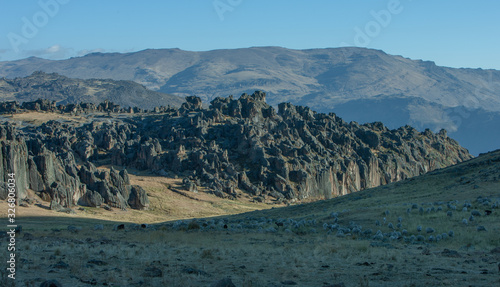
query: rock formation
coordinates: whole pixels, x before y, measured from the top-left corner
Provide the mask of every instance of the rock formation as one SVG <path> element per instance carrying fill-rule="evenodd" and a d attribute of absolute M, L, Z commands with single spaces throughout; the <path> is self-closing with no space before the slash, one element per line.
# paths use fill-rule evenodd
<path fill-rule="evenodd" d="M 6 184 L 8 173 L 15 173 L 17 197 L 18 201 L 27 197 L 28 188 L 39 194 L 44 200 L 53 202 L 64 207 L 71 207 L 78 204 L 95 207 L 105 203 L 111 206 L 124 209 L 130 207 L 138 209 L 148 209 L 149 201 L 144 190 L 138 186 L 131 186 L 126 169 L 120 172 L 113 169 L 109 172 L 97 170 L 91 162 L 87 162 L 78 169 L 75 159 L 68 140 L 76 140 L 69 136 L 73 130 L 68 126 L 62 126 L 53 121 L 40 126 L 41 131 L 34 134 L 24 134 L 18 131 L 10 123 L 4 123 L 0 128 L 1 149 L 0 158 L 0 178 L 2 182 L 0 189 L 0 198 L 5 199 L 7 195 Z M 45 139 L 51 136 L 58 136 L 51 141 Z"/>
<path fill-rule="evenodd" d="M 381 123 L 360 124 L 353 122 L 347 123 L 332 113 L 328 114 L 316 113 L 309 108 L 285 103 L 280 104 L 277 111 L 266 103 L 266 93 L 256 92 L 251 95 L 244 94 L 239 98 L 215 98 L 208 109 L 203 109 L 199 98 L 189 97 L 180 109 L 170 108 L 153 113 L 130 116 L 125 119 L 111 116 L 107 121 L 97 120 L 78 126 L 50 121 L 39 126 L 15 129 L 9 124 L 2 125 L 2 161 L 6 169 L 16 167 L 25 177 L 25 188 L 30 188 L 65 206 L 76 204 L 95 206 L 105 203 L 118 208 L 146 208 L 149 204 L 145 191 L 139 187 L 130 185 L 126 171 L 119 172 L 113 169 L 108 172 L 99 171 L 92 162 L 107 161 L 114 165 L 154 171 L 158 174 L 183 177 L 185 188 L 193 191 L 200 185 L 218 196 L 236 198 L 238 189 L 261 199 L 269 197 L 277 202 L 291 202 L 303 199 L 323 199 L 342 195 L 415 176 L 472 158 L 470 154 L 443 131 L 436 134 L 428 130 L 421 133 L 408 125 L 391 131 Z M 79 169 L 75 163 L 75 157 L 84 162 Z"/>

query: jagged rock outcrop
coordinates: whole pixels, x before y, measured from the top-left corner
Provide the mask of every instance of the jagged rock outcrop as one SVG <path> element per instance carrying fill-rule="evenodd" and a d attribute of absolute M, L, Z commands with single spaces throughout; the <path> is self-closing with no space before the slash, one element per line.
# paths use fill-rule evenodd
<path fill-rule="evenodd" d="M 24 139 L 16 135 L 15 130 L 11 125 L 8 124 L 0 126 L 0 199 L 6 199 L 8 194 L 8 179 L 13 178 L 15 179 L 17 198 L 25 198 L 27 194 L 26 190 L 28 186 L 28 179 L 29 175 L 28 170 L 28 151 Z M 13 177 L 8 176 L 13 173 Z"/>
<path fill-rule="evenodd" d="M 92 163 L 87 162 L 78 169 L 69 141 L 73 141 L 71 134 L 76 131 L 68 126 L 63 126 L 56 122 L 48 122 L 40 127 L 41 132 L 29 135 L 25 134 L 22 136 L 10 123 L 4 123 L 0 128 L 0 136 L 2 148 L 0 155 L 0 177 L 2 181 L 0 188 L 0 198 L 5 199 L 7 195 L 6 183 L 8 178 L 8 173 L 15 173 L 17 196 L 18 200 L 26 198 L 28 188 L 39 194 L 45 201 L 50 201 L 52 206 L 71 207 L 77 204 L 96 207 L 105 203 L 111 206 L 123 209 L 131 207 L 137 209 L 148 209 L 149 201 L 144 190 L 139 187 L 130 185 L 130 181 L 126 169 L 119 172 L 111 167 L 110 172 L 98 170 Z"/>
<path fill-rule="evenodd" d="M 127 175 L 112 169 L 108 172 L 98 171 L 91 162 L 108 161 L 115 165 L 153 171 L 160 175 L 176 175 L 185 179 L 184 188 L 194 192 L 200 185 L 220 197 L 237 198 L 239 189 L 261 199 L 270 197 L 277 202 L 329 198 L 404 179 L 472 158 L 470 154 L 443 131 L 436 134 L 427 129 L 422 133 L 408 125 L 391 131 L 381 123 L 361 124 L 353 122 L 347 123 L 332 113 L 328 114 L 316 113 L 309 108 L 284 103 L 280 104 L 277 111 L 266 103 L 266 93 L 256 92 L 251 95 L 244 94 L 239 98 L 215 98 L 208 109 L 202 109 L 200 98 L 190 97 L 179 110 L 171 108 L 154 115 L 149 114 L 123 119 L 116 118 L 106 121 L 96 121 L 78 126 L 50 121 L 38 127 L 26 127 L 23 132 L 31 135 L 27 150 L 34 155 L 27 157 L 27 167 L 39 173 L 29 173 L 29 186 L 67 204 L 75 204 L 75 195 L 70 202 L 67 190 L 79 190 L 77 197 L 80 204 L 95 206 L 105 203 L 118 208 L 147 208 L 149 204 L 145 191 L 138 187 L 130 186 Z M 75 156 L 86 163 L 77 169 L 70 155 Z M 69 177 L 52 175 L 52 170 L 63 170 Z"/>

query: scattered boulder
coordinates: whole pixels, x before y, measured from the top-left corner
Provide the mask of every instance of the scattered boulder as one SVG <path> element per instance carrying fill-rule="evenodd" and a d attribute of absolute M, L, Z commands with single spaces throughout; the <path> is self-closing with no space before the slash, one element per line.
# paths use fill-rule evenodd
<path fill-rule="evenodd" d="M 137 185 L 131 185 L 130 188 L 128 203 L 132 208 L 140 210 L 146 210 L 149 208 L 150 202 L 146 192 L 143 188 Z"/>
<path fill-rule="evenodd" d="M 114 231 L 123 230 L 125 229 L 125 225 L 123 224 L 115 224 L 113 227 L 113 229 Z"/>
<path fill-rule="evenodd" d="M 57 212 L 63 211 L 63 207 L 57 202 L 54 200 L 52 200 L 50 204 L 50 210 L 59 211 Z"/>

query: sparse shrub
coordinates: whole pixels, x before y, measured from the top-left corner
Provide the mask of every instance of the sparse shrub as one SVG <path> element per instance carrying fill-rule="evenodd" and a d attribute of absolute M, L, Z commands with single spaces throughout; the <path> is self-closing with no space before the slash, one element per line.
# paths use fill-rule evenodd
<path fill-rule="evenodd" d="M 421 242 L 425 241 L 425 237 L 422 235 L 418 235 L 417 237 L 416 235 L 416 240 L 420 242 Z"/>
<path fill-rule="evenodd" d="M 426 228 L 426 233 L 434 233 L 435 231 L 433 228 L 429 227 Z"/>
<path fill-rule="evenodd" d="M 389 223 L 388 226 L 388 228 L 393 229 L 394 229 L 394 227 L 392 223 Z"/>
<path fill-rule="evenodd" d="M 454 232 L 455 231 L 451 230 L 448 232 L 448 236 L 450 237 L 454 237 Z"/>
<path fill-rule="evenodd" d="M 421 232 L 422 230 L 422 226 L 420 225 L 418 226 L 417 227 L 417 232 Z"/>
<path fill-rule="evenodd" d="M 448 217 L 452 217 L 453 213 L 452 211 L 448 211 L 447 214 Z"/>
<path fill-rule="evenodd" d="M 387 209 L 384 213 L 387 217 L 390 213 L 389 209 L 388 211 Z"/>
<path fill-rule="evenodd" d="M 375 223 L 376 226 L 380 226 L 381 224 L 379 220 L 376 220 Z"/>
<path fill-rule="evenodd" d="M 399 217 L 398 218 L 398 223 L 402 223 L 403 218 L 401 216 Z"/>
<path fill-rule="evenodd" d="M 462 221 L 463 224 L 466 225 L 468 224 L 468 220 L 464 218 Z"/>

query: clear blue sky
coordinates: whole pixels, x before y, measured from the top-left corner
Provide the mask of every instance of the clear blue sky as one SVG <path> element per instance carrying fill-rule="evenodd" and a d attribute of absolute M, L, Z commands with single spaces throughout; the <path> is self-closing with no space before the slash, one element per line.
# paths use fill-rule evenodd
<path fill-rule="evenodd" d="M 35 56 L 51 59 L 61 59 L 85 54 L 92 51 L 113 52 L 128 52 L 151 48 L 177 48 L 196 51 L 257 46 L 278 46 L 297 49 L 337 47 L 344 45 L 359 46 L 384 50 L 388 53 L 416 59 L 433 60 L 439 65 L 454 67 L 476 67 L 500 69 L 500 0 L 470 1 L 392 0 L 372 1 L 342 1 L 322 0 L 310 1 L 288 0 L 204 0 L 177 1 L 167 0 L 134 1 L 126 0 L 0 0 L 0 61 L 18 59 Z"/>

